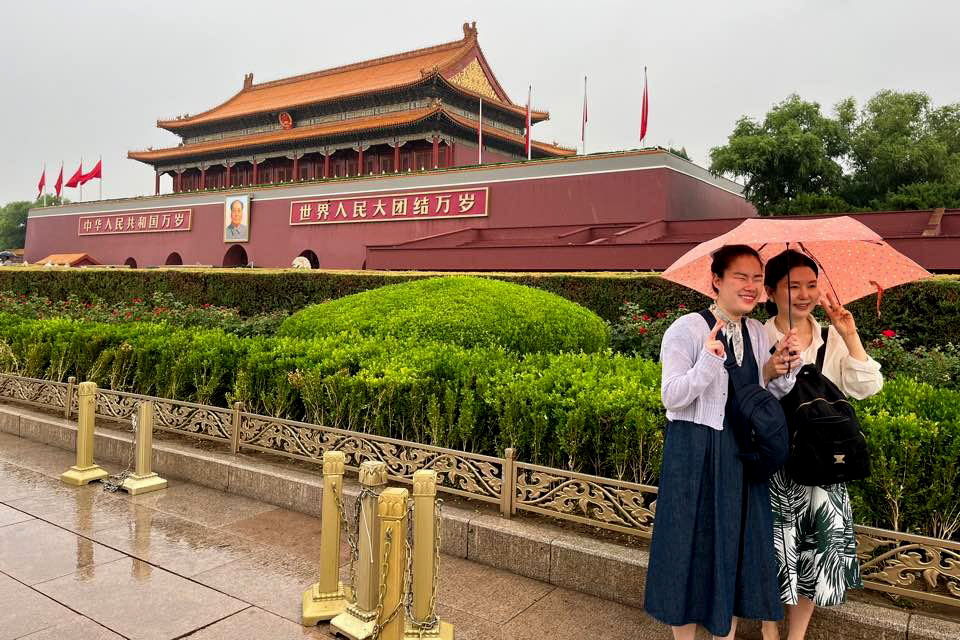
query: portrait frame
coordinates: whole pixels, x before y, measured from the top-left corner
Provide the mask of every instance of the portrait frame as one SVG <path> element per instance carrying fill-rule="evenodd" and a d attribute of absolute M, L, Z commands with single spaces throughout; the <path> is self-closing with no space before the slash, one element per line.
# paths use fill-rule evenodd
<path fill-rule="evenodd" d="M 225 198 L 224 204 L 223 227 L 224 230 L 223 235 L 224 242 L 232 244 L 249 242 L 250 234 L 250 223 L 251 217 L 250 205 L 251 195 L 233 195 Z M 235 226 L 232 219 L 232 210 L 238 201 L 241 205 L 241 214 L 239 224 Z"/>

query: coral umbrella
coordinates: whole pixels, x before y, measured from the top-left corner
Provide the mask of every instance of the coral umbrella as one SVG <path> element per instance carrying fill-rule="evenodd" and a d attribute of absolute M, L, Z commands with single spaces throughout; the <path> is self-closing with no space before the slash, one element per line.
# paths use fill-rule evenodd
<path fill-rule="evenodd" d="M 731 231 L 698 245 L 676 260 L 661 276 L 714 298 L 710 268 L 713 252 L 726 245 L 745 244 L 757 250 L 765 261 L 791 247 L 810 256 L 820 266 L 820 277 L 834 293 L 842 305 L 873 293 L 881 295 L 885 289 L 931 276 L 928 271 L 890 246 L 876 233 L 860 222 L 847 216 L 820 219 L 788 220 L 769 218 L 749 218 Z"/>

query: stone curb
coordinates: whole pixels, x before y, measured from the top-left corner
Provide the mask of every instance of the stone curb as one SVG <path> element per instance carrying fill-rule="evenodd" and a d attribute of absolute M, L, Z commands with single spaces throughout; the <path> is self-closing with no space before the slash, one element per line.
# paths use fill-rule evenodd
<path fill-rule="evenodd" d="M 648 555 L 645 549 L 629 548 L 543 524 L 445 505 L 442 520 L 442 551 L 447 554 L 505 570 L 564 588 L 642 609 Z M 319 517 L 322 492 L 322 476 L 247 456 L 205 451 L 173 442 L 154 441 L 154 471 L 167 478 L 179 479 Z M 837 607 L 817 610 L 807 634 L 807 640 L 955 640 L 960 637 L 960 623 L 860 602 L 851 602 Z M 0 405 L 0 431 L 74 452 L 76 448 L 76 423 L 17 406 Z M 131 459 L 132 435 L 100 427 L 95 433 L 95 460 L 125 463 Z M 351 519 L 359 484 L 347 480 L 344 485 L 346 516 Z M 745 621 L 738 630 L 738 637 L 760 640 L 759 624 Z"/>

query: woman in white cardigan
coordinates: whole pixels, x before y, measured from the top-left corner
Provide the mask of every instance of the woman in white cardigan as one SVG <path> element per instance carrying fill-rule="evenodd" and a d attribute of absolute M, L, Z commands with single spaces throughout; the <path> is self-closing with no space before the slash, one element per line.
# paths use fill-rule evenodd
<path fill-rule="evenodd" d="M 815 606 L 829 606 L 843 603 L 847 588 L 862 588 L 849 496 L 845 484 L 812 487 L 797 484 L 782 469 L 770 480 L 770 496 L 775 525 L 775 547 L 778 565 L 781 600 L 788 607 L 789 640 L 803 640 Z M 793 323 L 800 345 L 800 355 L 804 364 L 816 363 L 818 350 L 823 343 L 822 328 L 812 313 L 818 303 L 822 305 L 830 321 L 827 333 L 825 356 L 822 373 L 847 396 L 862 399 L 877 393 L 883 385 L 880 365 L 867 354 L 860 339 L 853 316 L 830 294 L 819 290 L 817 264 L 807 255 L 791 250 L 770 259 L 765 268 L 765 286 L 769 299 L 767 304 L 771 317 L 764 326 L 770 343 L 778 341 Z M 763 623 L 763 640 L 773 640 L 780 637 L 775 623 Z"/>

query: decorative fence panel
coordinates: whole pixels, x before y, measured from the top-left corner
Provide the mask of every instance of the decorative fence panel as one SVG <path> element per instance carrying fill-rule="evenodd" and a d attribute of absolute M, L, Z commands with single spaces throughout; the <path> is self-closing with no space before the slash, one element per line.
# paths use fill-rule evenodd
<path fill-rule="evenodd" d="M 324 451 L 335 450 L 346 453 L 347 467 L 356 471 L 365 459 L 385 462 L 390 479 L 410 484 L 415 470 L 436 469 L 443 492 L 499 505 L 503 515 L 528 512 L 648 538 L 654 526 L 657 487 L 514 461 L 513 449 L 506 450 L 504 458 L 488 456 L 244 412 L 239 404 L 229 409 L 128 393 L 97 389 L 96 415 L 115 421 L 130 421 L 139 403 L 150 400 L 156 404 L 155 429 L 226 444 L 232 452 L 257 451 L 320 465 Z M 865 587 L 879 591 L 960 607 L 960 542 L 926 537 L 857 525 L 857 550 Z M 77 404 L 76 386 L 73 379 L 65 383 L 0 374 L 0 401 L 35 406 L 69 416 L 75 415 Z"/>

